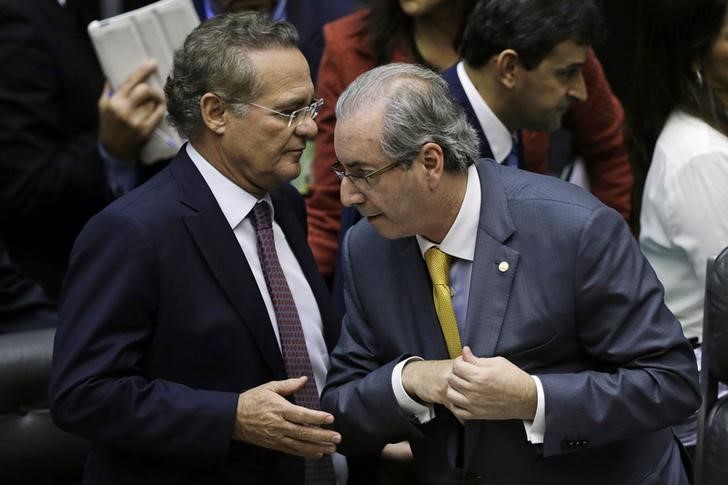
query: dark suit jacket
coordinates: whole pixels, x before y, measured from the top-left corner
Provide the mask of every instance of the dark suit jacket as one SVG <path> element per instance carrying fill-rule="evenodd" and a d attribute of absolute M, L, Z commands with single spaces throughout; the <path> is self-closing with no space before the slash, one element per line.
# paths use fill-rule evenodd
<path fill-rule="evenodd" d="M 323 407 L 335 414 L 335 423 L 343 438 L 341 452 L 355 454 L 389 441 L 411 440 L 419 483 L 443 484 L 468 482 L 495 484 L 546 484 L 587 483 L 591 485 L 686 483 L 676 443 L 668 426 L 683 421 L 699 404 L 694 355 L 677 321 L 663 303 L 663 290 L 620 215 L 577 187 L 562 181 L 480 160 L 479 167 L 482 200 L 463 343 L 481 357 L 503 356 L 541 380 L 545 395 L 545 441 L 541 446 L 528 443 L 521 420 L 466 422 L 463 447 L 458 447 L 458 423 L 444 407 L 436 407 L 436 419 L 417 426 L 400 410 L 391 388 L 392 367 L 411 354 L 428 359 L 446 359 L 448 354 L 434 308 L 427 270 L 414 237 L 386 241 L 364 220 L 351 229 L 342 248 L 347 310 L 322 399 Z M 457 449 L 463 450 L 461 471 L 457 468 Z M 503 260 L 510 265 L 506 272 L 498 270 Z"/>
<path fill-rule="evenodd" d="M 168 168 L 137 189 L 111 204 L 88 223 L 75 244 L 62 298 L 50 389 L 53 418 L 60 427 L 94 441 L 86 469 L 87 483 L 192 483 L 303 484 L 303 459 L 230 440 L 239 393 L 269 381 L 287 378 L 266 308 L 243 252 L 210 190 L 183 148 Z M 304 203 L 294 188 L 287 185 L 272 193 L 275 215 L 314 292 L 324 323 L 324 336 L 329 349 L 336 343 L 339 325 L 330 319 L 328 294 L 306 243 Z"/>
<path fill-rule="evenodd" d="M 39 281 L 53 296 L 57 296 L 73 241 L 87 220 L 111 201 L 111 193 L 105 179 L 102 160 L 97 150 L 97 100 L 102 91 L 103 76 L 85 30 L 86 25 L 71 4 L 61 7 L 56 0 L 0 0 L 0 113 L 0 231 L 15 262 Z"/>

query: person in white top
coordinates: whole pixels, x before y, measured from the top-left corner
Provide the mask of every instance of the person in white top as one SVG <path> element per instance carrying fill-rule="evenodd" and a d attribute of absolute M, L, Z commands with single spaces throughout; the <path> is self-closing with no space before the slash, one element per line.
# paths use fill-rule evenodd
<path fill-rule="evenodd" d="M 640 44 L 644 48 L 637 54 L 638 65 L 631 122 L 635 148 L 637 188 L 644 179 L 643 191 L 635 197 L 636 204 L 641 200 L 639 241 L 641 249 L 655 270 L 665 289 L 665 302 L 681 323 L 685 334 L 694 344 L 699 357 L 699 343 L 702 337 L 704 293 L 707 260 L 718 255 L 728 244 L 728 117 L 725 110 L 728 105 L 728 20 L 725 1 L 709 0 L 699 2 L 685 0 L 666 4 L 644 12 L 650 21 L 645 23 Z M 677 431 L 686 446 L 695 445 L 695 419 L 685 428 Z"/>

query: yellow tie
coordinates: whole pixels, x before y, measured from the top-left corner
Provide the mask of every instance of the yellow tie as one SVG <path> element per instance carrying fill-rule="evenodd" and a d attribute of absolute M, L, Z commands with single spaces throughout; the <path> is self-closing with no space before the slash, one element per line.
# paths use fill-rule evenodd
<path fill-rule="evenodd" d="M 433 296 L 435 308 L 446 343 L 450 357 L 455 358 L 461 354 L 462 347 L 455 314 L 450 293 L 449 280 L 449 276 L 450 256 L 443 252 L 438 247 L 434 246 L 426 251 L 425 256 L 433 287 Z"/>

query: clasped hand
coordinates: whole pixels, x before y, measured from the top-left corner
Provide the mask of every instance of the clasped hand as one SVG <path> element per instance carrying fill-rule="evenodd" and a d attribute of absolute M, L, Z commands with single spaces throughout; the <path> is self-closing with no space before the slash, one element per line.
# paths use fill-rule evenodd
<path fill-rule="evenodd" d="M 334 417 L 330 414 L 322 411 L 310 409 L 293 404 L 284 397 L 291 395 L 303 387 L 307 379 L 303 376 L 298 378 L 279 381 L 272 381 L 244 392 L 239 396 L 233 438 L 256 445 L 308 458 L 320 458 L 324 455 L 334 453 L 337 445 L 341 440 L 341 434 L 321 427 L 333 423 Z"/>
<path fill-rule="evenodd" d="M 535 416 L 537 400 L 536 384 L 531 376 L 503 357 L 477 358 L 467 346 L 463 348 L 462 355 L 453 360 L 431 361 L 412 361 L 405 366 L 402 376 L 402 382 L 407 392 L 425 402 L 438 403 L 447 407 L 461 422 L 476 419 L 499 420 L 511 419 L 532 420 Z"/>

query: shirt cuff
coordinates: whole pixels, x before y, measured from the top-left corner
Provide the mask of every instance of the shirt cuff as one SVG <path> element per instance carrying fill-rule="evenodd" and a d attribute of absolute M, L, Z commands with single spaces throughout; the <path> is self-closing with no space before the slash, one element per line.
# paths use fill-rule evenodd
<path fill-rule="evenodd" d="M 393 369 L 391 380 L 393 391 L 396 399 L 402 411 L 412 420 L 422 424 L 429 422 L 435 417 L 434 404 L 426 405 L 422 404 L 414 400 L 405 390 L 402 383 L 402 374 L 404 366 L 409 362 L 413 360 L 424 360 L 419 357 L 411 357 L 398 363 Z"/>
<path fill-rule="evenodd" d="M 531 376 L 536 384 L 537 392 L 537 407 L 534 419 L 531 421 L 524 420 L 523 422 L 527 439 L 531 444 L 541 444 L 544 442 L 545 426 L 545 406 L 543 386 L 539 378 L 535 376 Z"/>
<path fill-rule="evenodd" d="M 135 164 L 118 159 L 109 154 L 101 142 L 97 144 L 99 153 L 103 161 L 104 170 L 107 182 L 111 188 L 112 192 L 115 196 L 123 195 L 135 187 L 137 177 Z"/>

